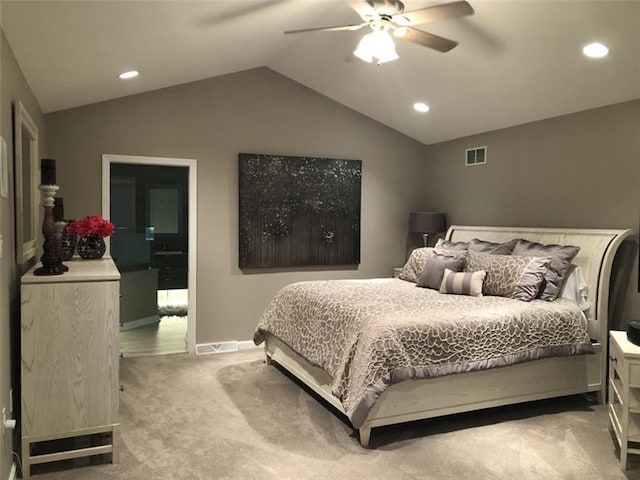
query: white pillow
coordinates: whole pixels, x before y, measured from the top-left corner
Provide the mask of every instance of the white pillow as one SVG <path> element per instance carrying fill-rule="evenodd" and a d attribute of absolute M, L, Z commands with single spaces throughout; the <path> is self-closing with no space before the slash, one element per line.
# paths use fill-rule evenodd
<path fill-rule="evenodd" d="M 587 311 L 590 307 L 588 300 L 588 286 L 580 267 L 575 265 L 571 265 L 569 272 L 564 284 L 561 289 L 559 296 L 572 301 L 577 304 L 582 311 Z"/>

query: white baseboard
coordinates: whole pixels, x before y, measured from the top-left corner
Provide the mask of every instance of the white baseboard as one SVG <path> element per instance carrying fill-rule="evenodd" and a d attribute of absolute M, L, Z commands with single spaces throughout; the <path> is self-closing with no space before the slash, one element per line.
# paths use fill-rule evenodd
<path fill-rule="evenodd" d="M 238 344 L 238 349 L 240 350 L 244 350 L 258 348 L 264 348 L 260 346 L 256 346 L 254 342 L 252 340 L 248 340 L 246 341 L 239 341 Z"/>
<path fill-rule="evenodd" d="M 125 331 L 140 327 L 154 323 L 159 323 L 160 319 L 158 315 L 153 315 L 151 316 L 134 320 L 129 322 L 123 323 L 121 327 L 120 326 L 120 331 Z"/>
<path fill-rule="evenodd" d="M 240 350 L 245 350 L 253 348 L 261 348 L 255 346 L 254 342 L 250 340 L 245 341 L 231 341 L 202 344 L 196 344 L 196 354 L 201 355 L 219 353 L 236 352 Z"/>
<path fill-rule="evenodd" d="M 17 472 L 17 468 L 15 462 L 12 462 L 12 464 L 8 480 L 16 480 L 18 479 Z"/>

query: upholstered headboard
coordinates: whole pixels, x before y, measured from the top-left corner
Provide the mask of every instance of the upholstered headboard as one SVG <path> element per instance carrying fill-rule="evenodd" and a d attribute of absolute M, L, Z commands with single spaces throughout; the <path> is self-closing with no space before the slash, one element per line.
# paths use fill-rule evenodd
<path fill-rule="evenodd" d="M 594 340 L 606 343 L 609 329 L 608 320 L 609 285 L 613 260 L 617 250 L 624 239 L 632 234 L 631 230 L 562 229 L 558 228 L 500 227 L 470 226 L 460 226 L 452 225 L 446 235 L 446 240 L 459 241 L 468 241 L 474 238 L 496 242 L 502 242 L 515 238 L 521 238 L 544 244 L 554 244 L 579 246 L 580 250 L 572 263 L 581 267 L 588 286 L 588 300 L 591 306 L 586 313 L 589 323 L 589 333 Z"/>

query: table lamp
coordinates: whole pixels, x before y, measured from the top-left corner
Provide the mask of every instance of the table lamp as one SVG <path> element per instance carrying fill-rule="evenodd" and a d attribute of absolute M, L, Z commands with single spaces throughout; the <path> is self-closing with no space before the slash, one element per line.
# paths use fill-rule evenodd
<path fill-rule="evenodd" d="M 445 230 L 445 216 L 443 213 L 421 212 L 410 213 L 409 222 L 409 229 L 411 233 L 421 233 L 422 235 L 424 247 L 427 247 L 429 233 L 438 233 Z"/>

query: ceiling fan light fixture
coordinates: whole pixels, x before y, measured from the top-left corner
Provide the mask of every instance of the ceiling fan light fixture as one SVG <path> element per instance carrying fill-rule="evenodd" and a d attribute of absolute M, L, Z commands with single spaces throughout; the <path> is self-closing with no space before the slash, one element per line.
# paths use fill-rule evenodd
<path fill-rule="evenodd" d="M 396 28 L 393 33 L 394 36 L 400 38 L 406 36 L 408 32 L 408 29 L 405 27 L 398 27 L 400 28 Z"/>
<path fill-rule="evenodd" d="M 399 57 L 395 49 L 395 45 L 392 38 L 387 31 L 383 29 L 379 29 L 366 34 L 360 41 L 354 53 L 355 56 L 369 63 L 376 59 L 378 64 L 384 63 L 398 59 Z"/>
<path fill-rule="evenodd" d="M 371 33 L 370 33 L 363 36 L 359 42 L 354 52 L 353 52 L 355 56 L 366 62 L 371 63 L 373 60 L 373 49 L 371 45 Z"/>

